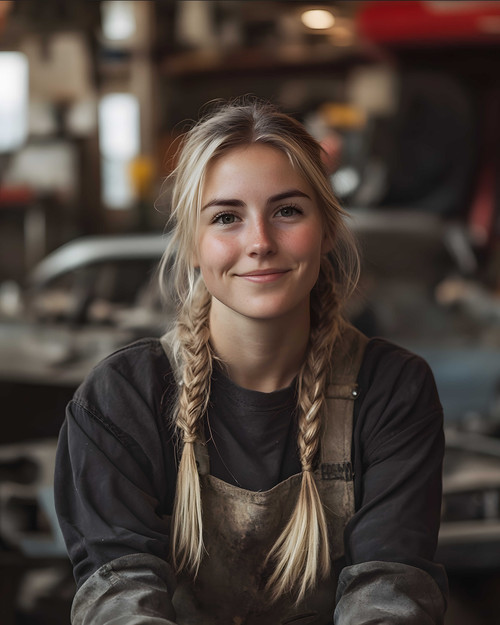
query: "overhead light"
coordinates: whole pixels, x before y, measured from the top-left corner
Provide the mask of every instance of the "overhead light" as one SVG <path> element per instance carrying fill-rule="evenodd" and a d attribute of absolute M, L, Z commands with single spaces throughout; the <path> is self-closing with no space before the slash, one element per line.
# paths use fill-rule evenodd
<path fill-rule="evenodd" d="M 302 23 L 308 28 L 315 30 L 325 30 L 331 28 L 335 23 L 335 18 L 331 12 L 325 9 L 314 9 L 312 10 L 308 10 L 302 13 L 301 18 Z"/>

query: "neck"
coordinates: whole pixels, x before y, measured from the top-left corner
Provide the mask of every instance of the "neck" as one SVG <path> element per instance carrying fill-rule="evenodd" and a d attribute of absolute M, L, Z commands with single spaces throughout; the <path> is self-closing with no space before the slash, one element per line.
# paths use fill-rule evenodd
<path fill-rule="evenodd" d="M 210 325 L 211 343 L 216 354 L 226 365 L 229 377 L 237 384 L 242 387 L 263 392 L 270 392 L 289 386 L 299 371 L 306 355 L 309 337 L 310 324 L 309 311 L 292 311 L 287 317 L 269 320 L 255 320 L 231 315 L 230 321 L 226 312 L 214 298 L 210 314 Z"/>

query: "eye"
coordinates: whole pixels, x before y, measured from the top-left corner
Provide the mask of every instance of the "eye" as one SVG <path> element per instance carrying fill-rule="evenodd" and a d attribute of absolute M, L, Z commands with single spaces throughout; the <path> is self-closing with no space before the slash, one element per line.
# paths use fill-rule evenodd
<path fill-rule="evenodd" d="M 235 214 L 230 213 L 220 213 L 213 218 L 212 223 L 217 223 L 223 225 L 230 225 L 234 223 L 235 223 L 236 219 L 237 219 Z"/>
<path fill-rule="evenodd" d="M 276 213 L 278 216 L 287 217 L 291 217 L 302 213 L 302 211 L 297 207 L 293 205 L 282 206 Z"/>

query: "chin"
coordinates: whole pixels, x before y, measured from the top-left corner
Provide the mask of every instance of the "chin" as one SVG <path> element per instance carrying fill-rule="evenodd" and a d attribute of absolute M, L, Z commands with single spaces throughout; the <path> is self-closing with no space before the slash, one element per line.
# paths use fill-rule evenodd
<path fill-rule="evenodd" d="M 302 315 L 305 310 L 303 306 L 289 306 L 262 307 L 252 310 L 247 309 L 247 311 L 241 313 L 245 316 L 256 320 L 267 321 L 272 321 L 281 320 L 284 322 L 291 317 L 295 320 L 298 315 Z M 307 304 L 307 314 L 309 310 L 309 301 Z"/>

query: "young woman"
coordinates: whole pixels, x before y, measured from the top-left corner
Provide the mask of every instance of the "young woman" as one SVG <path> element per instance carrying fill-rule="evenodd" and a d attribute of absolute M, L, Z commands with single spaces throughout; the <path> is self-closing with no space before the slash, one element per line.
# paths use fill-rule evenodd
<path fill-rule="evenodd" d="M 78 585 L 71 618 L 74 624 L 311 624 L 363 625 L 371 623 L 422 625 L 443 623 L 447 577 L 433 559 L 439 526 L 443 445 L 442 412 L 431 372 L 422 359 L 381 339 L 367 339 L 341 318 L 342 305 L 355 286 L 358 272 L 357 253 L 322 166 L 320 147 L 299 123 L 268 105 L 254 101 L 223 105 L 187 132 L 174 175 L 171 242 L 162 265 L 162 280 L 175 285 L 180 310 L 173 330 L 161 339 L 144 339 L 120 350 L 96 367 L 74 396 L 61 432 L 56 471 L 57 510 Z"/>

